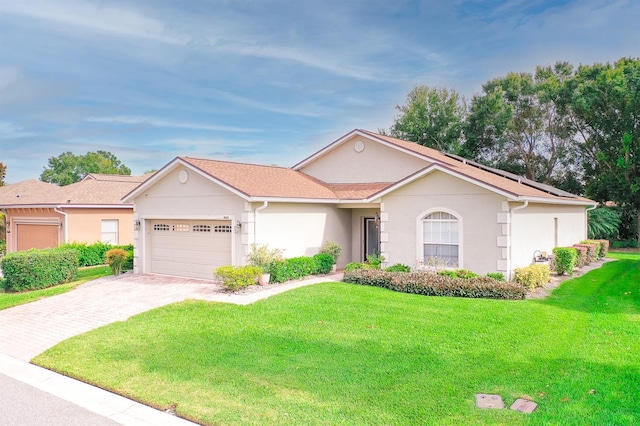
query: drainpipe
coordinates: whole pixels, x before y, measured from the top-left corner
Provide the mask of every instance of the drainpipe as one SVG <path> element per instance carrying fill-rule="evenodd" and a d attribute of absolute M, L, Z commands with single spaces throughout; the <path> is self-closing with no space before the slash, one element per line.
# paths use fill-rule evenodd
<path fill-rule="evenodd" d="M 257 207 L 254 211 L 254 226 L 253 235 L 254 239 L 253 243 L 256 244 L 257 240 L 257 232 L 256 234 L 257 226 L 257 222 L 258 212 L 264 209 L 268 206 L 269 202 L 268 201 L 264 201 L 262 206 Z"/>
<path fill-rule="evenodd" d="M 60 210 L 56 207 L 53 211 L 64 216 L 64 243 L 68 242 L 68 214 Z"/>
<path fill-rule="evenodd" d="M 509 225 L 508 230 L 509 246 L 507 254 L 507 280 L 511 279 L 512 270 L 511 266 L 512 256 L 511 230 L 513 219 L 513 212 L 526 208 L 529 204 L 529 200 L 525 200 L 523 205 L 518 206 L 513 208 L 509 210 Z"/>

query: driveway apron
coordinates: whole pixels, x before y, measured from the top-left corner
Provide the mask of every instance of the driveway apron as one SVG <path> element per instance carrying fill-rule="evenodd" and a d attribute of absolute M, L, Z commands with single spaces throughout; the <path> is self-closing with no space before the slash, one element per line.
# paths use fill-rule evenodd
<path fill-rule="evenodd" d="M 81 286 L 67 293 L 0 311 L 0 352 L 23 361 L 29 361 L 41 352 L 68 338 L 116 321 L 123 321 L 133 315 L 168 304 L 190 299 L 214 300 L 220 297 L 221 288 L 214 282 L 163 276 L 126 274 L 116 279 L 100 279 Z"/>

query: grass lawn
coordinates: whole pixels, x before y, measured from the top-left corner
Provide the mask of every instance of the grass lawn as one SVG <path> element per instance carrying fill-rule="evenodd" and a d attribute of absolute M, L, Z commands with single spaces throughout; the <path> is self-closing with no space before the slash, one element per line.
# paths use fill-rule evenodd
<path fill-rule="evenodd" d="M 68 283 L 62 284 L 44 289 L 15 293 L 6 293 L 0 288 L 0 310 L 10 308 L 22 304 L 63 293 L 71 290 L 81 284 L 103 276 L 111 275 L 112 273 L 110 268 L 106 266 L 98 266 L 79 269 L 76 280 Z"/>
<path fill-rule="evenodd" d="M 563 284 L 548 299 L 517 301 L 481 300 L 431 297 L 402 294 L 374 287 L 329 283 L 300 288 L 248 306 L 188 301 L 157 309 L 68 340 L 35 358 L 36 363 L 160 408 L 176 407 L 178 414 L 204 424 L 241 425 L 256 424 L 515 425 L 628 425 L 640 423 L 640 255 L 622 259 Z M 526 414 L 508 410 L 482 410 L 474 407 L 475 393 L 494 393 L 502 395 L 507 406 L 524 394 L 539 404 L 537 412 Z"/>

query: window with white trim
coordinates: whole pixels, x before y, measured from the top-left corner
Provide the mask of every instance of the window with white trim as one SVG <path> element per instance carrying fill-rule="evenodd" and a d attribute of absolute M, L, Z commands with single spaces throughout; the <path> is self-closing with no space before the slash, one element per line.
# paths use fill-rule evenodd
<path fill-rule="evenodd" d="M 114 245 L 118 245 L 118 220 L 102 220 L 101 227 L 101 239 L 103 243 Z"/>
<path fill-rule="evenodd" d="M 448 213 L 439 211 L 431 213 L 424 217 L 422 221 L 423 227 L 423 252 L 425 265 L 432 265 L 448 267 L 459 267 L 459 226 L 458 219 L 454 216 Z"/>

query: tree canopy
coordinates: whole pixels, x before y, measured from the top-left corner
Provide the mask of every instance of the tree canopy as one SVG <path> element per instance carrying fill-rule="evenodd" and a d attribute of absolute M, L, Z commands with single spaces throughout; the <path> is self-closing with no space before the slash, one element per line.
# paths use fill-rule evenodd
<path fill-rule="evenodd" d="M 576 68 L 566 62 L 559 62 L 551 66 L 537 67 L 534 73 L 512 73 L 490 80 L 483 85 L 482 92 L 473 96 L 469 108 L 455 91 L 417 86 L 409 93 L 405 104 L 396 106 L 399 112 L 388 132 L 381 132 L 443 151 L 455 153 L 489 166 L 499 168 L 602 202 L 613 201 L 618 207 L 621 218 L 620 238 L 639 238 L 640 218 L 640 59 L 624 58 L 612 64 L 582 65 Z"/>
<path fill-rule="evenodd" d="M 462 132 L 462 126 L 466 113 L 466 106 L 463 99 L 453 90 L 448 90 L 444 88 L 431 88 L 423 85 L 414 87 L 408 95 L 404 105 L 397 105 L 396 108 L 400 113 L 396 118 L 389 131 L 381 130 L 382 133 L 401 139 L 412 141 L 425 146 L 451 153 L 458 153 Z"/>
<path fill-rule="evenodd" d="M 6 171 L 6 167 L 1 161 L 0 164 L 0 186 L 4 186 L 5 184 Z"/>
<path fill-rule="evenodd" d="M 110 174 L 131 175 L 131 170 L 120 161 L 114 154 L 104 151 L 98 151 L 94 152 L 88 152 L 84 155 L 76 155 L 70 152 L 65 152 L 56 157 L 49 158 L 48 164 L 40 176 L 40 180 L 62 186 L 71 184 L 82 180 L 87 174 L 92 173 Z"/>

